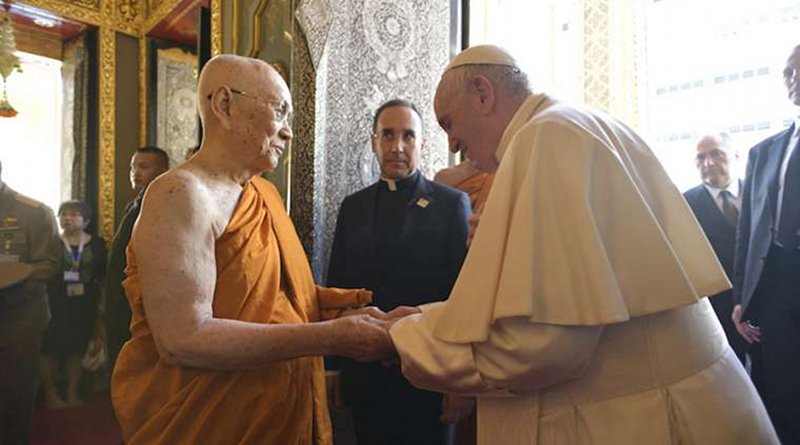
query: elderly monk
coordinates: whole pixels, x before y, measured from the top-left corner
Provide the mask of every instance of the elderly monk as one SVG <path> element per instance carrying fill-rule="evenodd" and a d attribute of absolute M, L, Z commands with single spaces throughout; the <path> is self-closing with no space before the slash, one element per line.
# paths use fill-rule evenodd
<path fill-rule="evenodd" d="M 436 116 L 449 138 L 452 151 L 462 151 L 485 172 L 497 172 L 471 247 L 449 301 L 422 306 L 422 312 L 398 320 L 390 330 L 407 378 L 422 389 L 478 396 L 478 441 L 483 444 L 636 444 L 649 443 L 742 444 L 777 444 L 774 429 L 745 371 L 728 344 L 706 296 L 729 287 L 729 283 L 685 201 L 645 143 L 630 129 L 606 115 L 561 104 L 545 95 L 532 93 L 526 76 L 507 52 L 491 45 L 467 49 L 453 60 L 441 78 L 434 101 Z"/>
<path fill-rule="evenodd" d="M 228 55 L 214 58 L 203 68 L 198 85 L 198 106 L 204 130 L 202 148 L 196 156 L 154 181 L 148 189 L 128 250 L 128 277 L 124 284 L 132 308 L 131 339 L 123 347 L 112 377 L 112 401 L 127 444 L 327 444 L 332 442 L 326 403 L 322 355 L 341 355 L 361 360 L 382 358 L 375 353 L 391 346 L 384 322 L 363 314 L 325 320 L 370 301 L 366 292 L 316 288 L 306 257 L 276 189 L 257 174 L 276 167 L 293 134 L 289 124 L 292 107 L 288 88 L 276 71 L 263 61 Z"/>

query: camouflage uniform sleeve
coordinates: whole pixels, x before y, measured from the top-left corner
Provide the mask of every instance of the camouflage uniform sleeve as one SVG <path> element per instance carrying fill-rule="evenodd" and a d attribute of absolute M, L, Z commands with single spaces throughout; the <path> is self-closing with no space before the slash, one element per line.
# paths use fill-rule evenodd
<path fill-rule="evenodd" d="M 42 205 L 35 210 L 29 222 L 29 228 L 28 232 L 30 249 L 29 264 L 35 268 L 31 276 L 34 280 L 47 281 L 59 272 L 60 266 L 61 244 L 58 234 L 54 215 L 53 211 L 46 206 Z"/>

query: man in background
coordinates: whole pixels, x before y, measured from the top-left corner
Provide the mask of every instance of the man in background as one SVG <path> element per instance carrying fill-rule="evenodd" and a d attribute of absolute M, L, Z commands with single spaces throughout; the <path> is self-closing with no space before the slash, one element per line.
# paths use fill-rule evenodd
<path fill-rule="evenodd" d="M 449 294 L 459 270 L 466 250 L 467 218 L 471 211 L 467 194 L 426 179 L 418 169 L 421 151 L 425 149 L 421 115 L 410 101 L 394 99 L 380 105 L 373 118 L 372 147 L 381 169 L 381 177 L 376 183 L 345 198 L 339 212 L 328 272 L 328 285 L 340 287 L 364 287 L 374 292 L 373 304 L 387 313 L 399 306 L 413 306 L 445 299 Z M 343 402 L 352 409 L 355 429 L 359 444 L 440 444 L 444 439 L 445 426 L 440 417 L 453 422 L 448 412 L 443 413 L 443 402 L 441 394 L 416 389 L 404 379 L 399 368 L 342 360 L 341 365 Z"/>
<path fill-rule="evenodd" d="M 741 181 L 733 175 L 732 171 L 738 160 L 738 153 L 732 145 L 730 136 L 726 133 L 716 133 L 703 136 L 698 141 L 696 148 L 696 165 L 703 183 L 683 193 L 686 199 L 702 228 L 727 276 L 732 280 L 734 255 L 736 239 L 736 228 L 741 200 Z M 744 366 L 746 361 L 747 343 L 737 331 L 731 317 L 733 306 L 733 291 L 729 289 L 709 297 L 715 312 L 722 325 L 729 343 Z"/>
<path fill-rule="evenodd" d="M 751 344 L 752 376 L 780 438 L 784 444 L 800 444 L 800 423 L 797 418 L 800 407 L 800 298 L 800 152 L 798 148 L 800 111 L 800 44 L 794 48 L 786 62 L 783 75 L 789 99 L 794 107 L 795 121 L 791 127 L 761 142 L 750 150 L 742 196 L 741 213 L 737 235 L 734 274 L 734 303 L 733 320 L 740 334 Z"/>
<path fill-rule="evenodd" d="M 41 203 L 16 192 L 0 179 L 0 362 L 0 444 L 28 444 L 34 403 L 36 368 L 42 336 L 50 316 L 45 283 L 60 270 L 61 245 L 53 211 Z"/>
<path fill-rule="evenodd" d="M 135 195 L 135 199 L 126 205 L 124 215 L 112 240 L 109 255 L 104 295 L 105 301 L 105 321 L 107 344 L 109 356 L 109 368 L 112 369 L 120 350 L 122 346 L 130 337 L 129 327 L 131 318 L 131 311 L 121 282 L 125 279 L 125 270 L 127 263 L 125 250 L 129 242 L 133 226 L 139 214 L 142 200 L 145 192 L 151 182 L 157 177 L 169 169 L 169 158 L 165 151 L 157 147 L 146 146 L 140 148 L 133 154 L 130 164 L 130 182 Z"/>

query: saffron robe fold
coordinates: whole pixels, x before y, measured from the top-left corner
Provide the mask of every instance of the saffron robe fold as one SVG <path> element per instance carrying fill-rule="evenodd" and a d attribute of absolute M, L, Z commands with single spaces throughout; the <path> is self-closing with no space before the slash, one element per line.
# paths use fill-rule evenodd
<path fill-rule="evenodd" d="M 691 211 L 646 144 L 621 123 L 599 113 L 562 106 L 543 95 L 529 97 L 511 121 L 496 150 L 500 164 L 471 247 L 449 300 L 424 306 L 422 312 L 397 321 L 390 332 L 401 359 L 404 375 L 416 386 L 428 390 L 477 395 L 478 444 L 549 444 L 777 444 L 777 438 L 758 394 L 729 346 L 706 296 L 731 287 Z"/>
<path fill-rule="evenodd" d="M 434 180 L 462 191 L 468 194 L 473 212 L 474 213 L 480 213 L 488 197 L 489 192 L 492 186 L 493 176 L 487 173 L 478 170 L 471 165 L 471 161 L 465 161 L 457 165 L 443 169 L 438 172 Z"/>
<path fill-rule="evenodd" d="M 228 371 L 169 366 L 160 359 L 144 312 L 135 252 L 129 245 L 127 276 L 124 285 L 132 309 L 131 338 L 123 347 L 113 373 L 111 398 L 127 444 L 331 444 L 332 436 L 326 400 L 322 357 L 307 357 L 283 361 L 254 369 Z M 306 323 L 320 320 L 321 311 L 360 306 L 370 301 L 370 294 L 360 290 L 348 291 L 316 287 L 305 255 L 292 223 L 274 186 L 260 177 L 255 177 L 245 185 L 236 208 L 227 227 L 215 244 L 217 278 L 213 304 L 213 317 L 257 323 Z"/>

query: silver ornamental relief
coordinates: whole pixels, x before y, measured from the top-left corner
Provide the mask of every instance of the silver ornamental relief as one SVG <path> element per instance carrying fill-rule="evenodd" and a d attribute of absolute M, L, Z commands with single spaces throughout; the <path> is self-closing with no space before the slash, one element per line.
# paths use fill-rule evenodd
<path fill-rule="evenodd" d="M 333 15 L 331 7 L 328 0 L 302 0 L 296 12 L 297 19 L 306 37 L 313 66 L 316 72 L 324 54 L 329 32 L 333 19 Z"/>
<path fill-rule="evenodd" d="M 413 48 L 417 38 L 413 12 L 406 2 L 398 2 L 383 0 L 365 0 L 363 16 L 363 23 L 366 40 L 378 57 L 377 68 L 381 73 L 386 75 L 389 81 L 393 82 L 407 77 L 409 73 L 406 64 L 414 57 Z"/>

